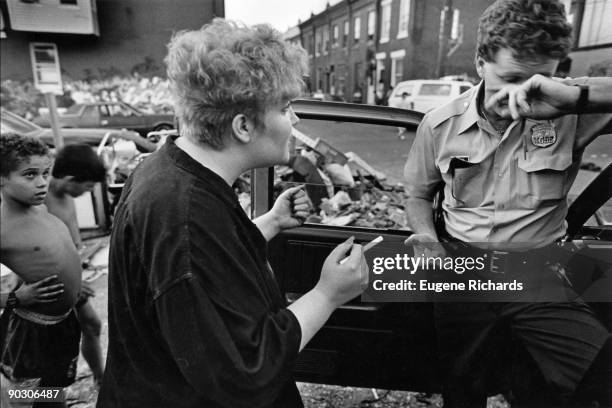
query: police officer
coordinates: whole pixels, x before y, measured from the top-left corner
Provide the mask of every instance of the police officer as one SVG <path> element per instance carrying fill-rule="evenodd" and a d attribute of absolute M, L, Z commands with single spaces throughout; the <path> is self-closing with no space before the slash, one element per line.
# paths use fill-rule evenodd
<path fill-rule="evenodd" d="M 481 80 L 480 84 L 451 102 L 427 114 L 420 125 L 405 168 L 409 198 L 407 212 L 414 234 L 406 241 L 429 256 L 444 255 L 432 218 L 432 200 L 440 183 L 444 188 L 443 214 L 446 227 L 442 232 L 447 238 L 481 248 L 484 254 L 503 258 L 503 262 L 491 262 L 485 272 L 517 273 L 514 260 L 526 260 L 525 249 L 546 248 L 566 235 L 567 193 L 576 177 L 585 147 L 599 135 L 612 133 L 611 79 L 589 78 L 560 82 L 550 79 L 562 59 L 567 56 L 571 45 L 571 31 L 562 4 L 556 0 L 498 0 L 485 11 L 479 22 L 476 67 Z M 445 376 L 443 387 L 445 406 L 486 406 L 486 393 L 491 391 L 487 376 L 492 369 L 485 364 L 508 352 L 499 346 L 502 337 L 515 337 L 538 368 L 538 372 L 549 387 L 547 392 L 522 396 L 525 403 L 540 407 L 569 405 L 588 371 L 610 362 L 610 334 L 583 301 L 543 303 L 513 302 L 456 304 L 436 303 L 435 311 L 440 359 Z M 531 274 L 544 274 L 544 264 L 531 263 Z"/>

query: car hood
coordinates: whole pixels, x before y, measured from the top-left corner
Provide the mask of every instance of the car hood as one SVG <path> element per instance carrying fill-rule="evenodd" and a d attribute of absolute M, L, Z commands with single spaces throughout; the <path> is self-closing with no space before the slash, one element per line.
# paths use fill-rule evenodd
<path fill-rule="evenodd" d="M 118 130 L 94 128 L 60 128 L 60 133 L 64 139 L 65 143 L 69 144 L 74 143 L 84 143 L 97 146 L 108 132 L 114 132 L 119 133 L 123 132 L 131 134 L 135 134 L 135 132 Z M 54 145 L 53 130 L 49 128 L 42 128 L 28 133 L 28 136 L 40 138 L 41 140 L 50 145 Z"/>

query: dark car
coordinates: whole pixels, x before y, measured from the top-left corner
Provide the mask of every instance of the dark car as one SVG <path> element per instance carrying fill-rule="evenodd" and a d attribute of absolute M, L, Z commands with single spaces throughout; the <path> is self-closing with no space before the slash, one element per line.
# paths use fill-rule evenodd
<path fill-rule="evenodd" d="M 119 138 L 129 140 L 135 143 L 141 151 L 150 152 L 156 150 L 156 145 L 142 137 L 137 132 L 126 130 L 118 130 L 98 128 L 84 128 L 60 128 L 60 132 L 66 144 L 75 143 L 86 143 L 96 147 L 103 141 L 109 141 L 113 138 Z M 54 140 L 52 128 L 44 128 L 38 125 L 2 108 L 0 118 L 2 132 L 15 132 L 20 134 L 39 138 L 50 146 L 54 146 Z"/>
<path fill-rule="evenodd" d="M 143 136 L 152 131 L 156 131 L 173 129 L 174 125 L 174 116 L 169 114 L 146 114 L 125 102 L 93 102 L 74 104 L 63 113 L 59 115 L 60 126 L 68 128 L 79 127 L 91 127 L 125 129 L 136 131 Z M 35 119 L 35 123 L 45 127 L 49 127 L 50 123 L 48 114 Z"/>

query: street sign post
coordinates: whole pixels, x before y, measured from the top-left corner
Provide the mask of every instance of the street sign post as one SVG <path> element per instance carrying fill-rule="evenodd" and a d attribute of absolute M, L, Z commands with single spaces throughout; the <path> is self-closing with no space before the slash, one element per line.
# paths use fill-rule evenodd
<path fill-rule="evenodd" d="M 54 136 L 54 143 L 57 150 L 64 145 L 62 136 L 59 130 L 59 122 L 55 95 L 63 95 L 63 90 L 59 60 L 59 56 L 56 45 L 52 43 L 30 43 L 30 51 L 35 87 L 45 95 L 45 99 L 49 112 L 49 116 Z"/>

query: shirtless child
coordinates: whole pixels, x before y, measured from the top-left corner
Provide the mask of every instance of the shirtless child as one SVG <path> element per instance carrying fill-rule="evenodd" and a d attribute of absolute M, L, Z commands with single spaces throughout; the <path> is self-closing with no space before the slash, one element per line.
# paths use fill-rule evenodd
<path fill-rule="evenodd" d="M 106 176 L 106 170 L 102 161 L 88 144 L 70 144 L 57 151 L 49 184 L 49 191 L 46 197 L 45 202 L 49 213 L 59 218 L 68 228 L 73 241 L 78 251 L 83 246 L 77 222 L 74 198 L 92 190 L 97 182 L 102 182 Z M 86 282 L 82 282 L 82 290 L 75 308 L 76 315 L 82 330 L 81 351 L 92 371 L 95 383 L 99 384 L 102 379 L 104 368 L 100 338 L 102 323 L 88 298 L 96 295 L 94 291 Z"/>
<path fill-rule="evenodd" d="M 52 161 L 47 147 L 37 139 L 8 134 L 0 136 L 0 159 L 2 166 L 0 173 L 0 189 L 2 201 L 0 206 L 1 220 L 0 253 L 3 263 L 12 270 L 25 282 L 33 282 L 56 274 L 58 283 L 63 284 L 63 291 L 55 302 L 26 305 L 15 304 L 9 312 L 7 329 L 2 347 L 0 370 L 11 381 L 40 377 L 39 387 L 65 387 L 74 381 L 79 350 L 80 328 L 73 309 L 77 301 L 81 287 L 81 268 L 80 259 L 67 228 L 62 221 L 47 212 L 43 205 L 47 192 Z"/>

